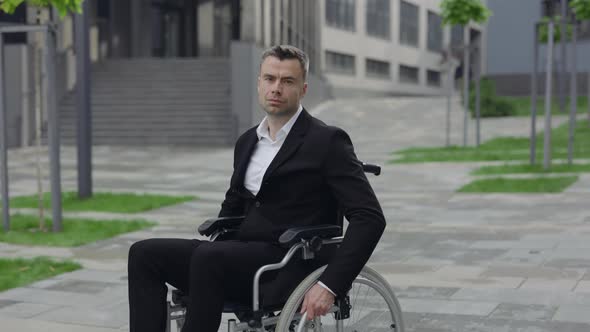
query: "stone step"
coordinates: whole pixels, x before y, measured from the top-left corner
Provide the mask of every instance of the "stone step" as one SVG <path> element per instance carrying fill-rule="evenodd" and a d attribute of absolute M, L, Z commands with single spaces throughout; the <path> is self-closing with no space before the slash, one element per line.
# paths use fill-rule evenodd
<path fill-rule="evenodd" d="M 147 59 L 125 59 L 109 60 L 93 67 L 91 90 L 91 99 L 93 128 L 92 132 L 94 144 L 126 144 L 131 145 L 154 144 L 187 144 L 191 145 L 230 144 L 230 137 L 234 127 L 231 114 L 230 72 L 228 59 L 210 58 L 186 59 Z M 66 144 L 75 144 L 77 131 L 77 118 L 76 95 L 72 93 L 65 97 L 60 104 L 60 134 Z"/>

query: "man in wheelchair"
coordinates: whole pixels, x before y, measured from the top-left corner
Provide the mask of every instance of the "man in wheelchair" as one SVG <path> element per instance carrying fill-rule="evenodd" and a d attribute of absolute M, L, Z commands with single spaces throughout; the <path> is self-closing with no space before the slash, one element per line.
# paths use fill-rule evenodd
<path fill-rule="evenodd" d="M 316 260 L 293 259 L 283 270 L 267 272 L 260 277 L 262 282 L 278 279 L 280 274 L 294 276 L 269 287 L 262 295 L 263 307 L 285 299 L 279 293 L 292 290 L 307 274 L 323 264 L 327 265 L 304 293 L 302 304 L 296 303 L 297 309 L 312 321 L 332 310 L 336 300 L 344 298 L 371 255 L 385 228 L 385 219 L 379 203 L 364 173 L 363 164 L 356 158 L 350 138 L 343 130 L 328 125 L 310 115 L 300 104 L 308 88 L 306 81 L 309 64 L 307 55 L 295 46 L 274 46 L 263 53 L 257 85 L 259 102 L 266 115 L 259 125 L 245 132 L 236 142 L 234 153 L 234 172 L 219 214 L 220 220 L 210 221 L 199 229 L 208 236 L 220 229 L 235 229 L 232 234 L 223 234 L 215 241 L 176 239 L 150 239 L 137 242 L 130 248 L 128 265 L 129 281 L 130 332 L 165 332 L 167 317 L 167 283 L 187 294 L 187 310 L 182 332 L 218 332 L 224 305 L 229 302 L 250 303 L 253 299 L 252 286 L 259 267 L 280 262 L 289 251 L 289 245 L 302 242 L 300 237 L 311 230 L 306 227 L 323 226 L 310 231 L 324 238 L 341 235 L 342 215 L 350 222 L 342 239 L 318 253 Z M 314 243 L 306 242 L 307 254 L 320 247 L 317 236 Z M 252 316 L 260 322 L 260 313 Z"/>

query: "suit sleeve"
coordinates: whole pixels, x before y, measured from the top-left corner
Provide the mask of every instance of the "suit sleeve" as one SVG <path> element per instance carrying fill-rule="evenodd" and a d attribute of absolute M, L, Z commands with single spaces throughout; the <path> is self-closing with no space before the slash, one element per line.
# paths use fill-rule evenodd
<path fill-rule="evenodd" d="M 238 194 L 237 190 L 234 186 L 236 174 L 237 162 L 236 157 L 239 141 L 234 150 L 233 173 L 230 182 L 230 186 L 225 195 L 225 199 L 221 204 L 221 209 L 217 217 L 233 217 L 240 216 L 244 215 L 244 201 L 243 197 Z"/>
<path fill-rule="evenodd" d="M 367 262 L 376 246 L 385 228 L 386 224 L 382 210 L 374 192 L 369 183 L 362 168 L 362 164 L 355 155 L 352 143 L 349 137 L 343 130 L 338 129 L 331 139 L 324 165 L 323 170 L 327 184 L 338 203 L 349 223 L 348 227 L 341 244 L 319 280 L 338 295 L 345 295 L 353 281 Z"/>

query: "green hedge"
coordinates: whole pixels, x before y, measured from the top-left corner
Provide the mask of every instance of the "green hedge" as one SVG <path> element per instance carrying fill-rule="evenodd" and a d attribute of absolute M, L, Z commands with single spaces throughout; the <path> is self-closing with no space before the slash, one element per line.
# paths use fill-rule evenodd
<path fill-rule="evenodd" d="M 513 103 L 510 102 L 506 99 L 496 95 L 495 83 L 490 78 L 482 78 L 480 81 L 480 117 L 492 117 L 513 116 L 517 114 L 517 110 Z M 469 106 L 472 117 L 475 117 L 475 101 L 476 97 L 475 84 L 473 81 L 470 85 L 470 95 Z"/>

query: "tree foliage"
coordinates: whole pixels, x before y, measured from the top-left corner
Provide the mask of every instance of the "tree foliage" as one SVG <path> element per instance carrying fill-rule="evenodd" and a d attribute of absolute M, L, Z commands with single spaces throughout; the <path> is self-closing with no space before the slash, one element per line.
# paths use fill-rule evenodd
<path fill-rule="evenodd" d="M 548 36 L 549 32 L 548 25 L 551 19 L 550 17 L 545 17 L 541 20 L 541 24 L 539 27 L 539 43 L 547 43 L 549 37 Z M 553 39 L 555 43 L 561 41 L 561 25 L 560 21 L 562 16 L 556 16 L 553 18 L 555 23 L 554 26 L 554 37 Z M 570 40 L 573 34 L 573 28 L 572 24 L 567 23 L 566 26 L 566 40 Z"/>
<path fill-rule="evenodd" d="M 441 4 L 443 25 L 460 25 L 465 26 L 471 21 L 478 23 L 485 23 L 491 14 L 491 11 L 479 0 L 443 0 Z"/>
<path fill-rule="evenodd" d="M 574 0 L 570 2 L 570 6 L 575 13 L 578 20 L 586 20 L 590 19 L 590 0 Z"/>
<path fill-rule="evenodd" d="M 54 6 L 62 17 L 66 15 L 71 12 L 80 13 L 81 11 L 81 5 L 84 0 L 0 0 L 0 10 L 10 14 L 14 13 L 15 9 L 20 5 L 25 2 L 33 6 L 44 7 Z"/>

